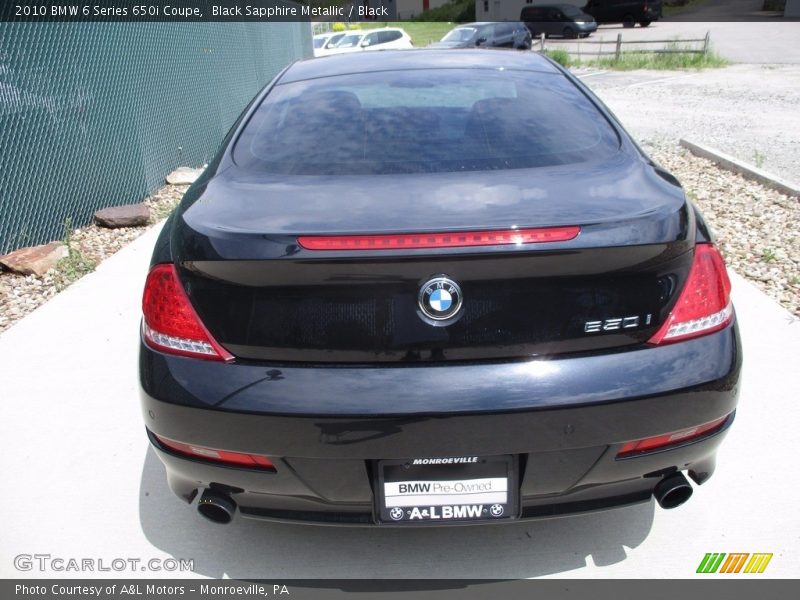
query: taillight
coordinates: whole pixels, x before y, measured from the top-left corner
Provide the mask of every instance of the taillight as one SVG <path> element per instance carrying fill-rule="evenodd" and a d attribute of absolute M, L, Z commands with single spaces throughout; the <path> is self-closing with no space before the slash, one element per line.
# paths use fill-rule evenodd
<path fill-rule="evenodd" d="M 176 453 L 213 462 L 234 466 L 272 471 L 276 470 L 273 462 L 266 456 L 228 451 L 185 443 L 153 434 L 157 441 L 166 448 Z"/>
<path fill-rule="evenodd" d="M 625 443 L 618 451 L 617 458 L 626 458 L 685 444 L 713 434 L 722 428 L 730 415 L 726 416 L 704 424 L 678 431 Z"/>
<path fill-rule="evenodd" d="M 468 247 L 555 242 L 573 240 L 580 232 L 580 227 L 575 226 L 541 228 L 450 232 L 356 235 L 316 236 L 301 236 L 297 238 L 298 244 L 305 249 L 321 251 L 361 250 L 389 250 Z"/>
<path fill-rule="evenodd" d="M 696 245 L 694 259 L 685 285 L 673 309 L 663 325 L 648 342 L 652 344 L 663 344 L 701 336 L 723 329 L 730 323 L 733 317 L 733 309 L 730 297 L 731 284 L 722 258 L 719 252 L 712 244 L 702 243 Z"/>
<path fill-rule="evenodd" d="M 234 358 L 214 340 L 201 321 L 190 303 L 185 291 L 179 280 L 174 264 L 158 264 L 151 269 L 146 280 L 142 303 L 143 315 L 143 332 L 146 343 L 155 349 L 168 353 L 210 360 L 228 361 Z"/>

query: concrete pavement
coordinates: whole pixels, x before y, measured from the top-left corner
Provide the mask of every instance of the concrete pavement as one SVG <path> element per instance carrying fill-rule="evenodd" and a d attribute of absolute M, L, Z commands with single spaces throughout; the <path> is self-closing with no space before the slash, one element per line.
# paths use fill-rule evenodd
<path fill-rule="evenodd" d="M 505 526 L 399 530 L 335 528 L 260 523 L 238 518 L 227 528 L 208 523 L 168 491 L 160 463 L 148 448 L 137 398 L 137 333 L 141 290 L 156 232 L 155 228 L 99 266 L 96 270 L 0 336 L 2 418 L 0 424 L 4 506 L 0 553 L 0 577 L 204 576 L 249 578 L 330 577 L 692 577 L 705 552 L 771 552 L 775 555 L 763 577 L 794 577 L 800 548 L 800 514 L 797 509 L 798 481 L 795 475 L 798 450 L 800 322 L 743 279 L 734 276 L 734 294 L 744 340 L 745 362 L 741 401 L 737 419 L 720 453 L 717 473 L 684 507 L 664 512 L 651 503 L 601 513 Z M 37 553 L 63 558 L 112 559 L 193 559 L 193 572 L 103 572 L 17 571 L 14 556 Z"/>
<path fill-rule="evenodd" d="M 795 182 L 800 182 L 800 146 L 797 142 L 797 133 L 800 129 L 800 65 L 734 65 L 726 68 L 701 71 L 595 71 L 582 74 L 582 79 L 610 108 L 637 139 L 652 141 L 661 139 L 673 143 L 679 138 L 686 137 L 728 153 L 743 161 L 756 164 L 758 156 L 764 169 Z"/>

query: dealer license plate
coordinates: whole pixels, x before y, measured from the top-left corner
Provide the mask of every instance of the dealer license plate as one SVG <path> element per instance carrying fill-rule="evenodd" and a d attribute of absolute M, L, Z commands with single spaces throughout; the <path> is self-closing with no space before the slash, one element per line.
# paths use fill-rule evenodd
<path fill-rule="evenodd" d="M 380 522 L 402 524 L 441 524 L 454 521 L 490 521 L 517 518 L 519 511 L 519 498 L 516 456 L 505 456 L 487 457 L 466 456 L 460 457 L 434 457 L 399 460 L 384 460 L 377 463 L 376 499 L 377 503 L 376 512 Z"/>

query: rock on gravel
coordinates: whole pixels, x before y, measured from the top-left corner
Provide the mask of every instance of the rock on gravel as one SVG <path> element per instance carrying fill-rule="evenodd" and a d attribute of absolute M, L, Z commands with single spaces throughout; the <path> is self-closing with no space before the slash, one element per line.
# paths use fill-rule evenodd
<path fill-rule="evenodd" d="M 42 276 L 49 270 L 55 267 L 59 261 L 68 255 L 68 248 L 60 242 L 52 242 L 44 245 L 19 249 L 0 257 L 0 265 L 19 274 Z"/>
<path fill-rule="evenodd" d="M 189 185 L 195 182 L 195 181 L 202 173 L 204 169 L 197 169 L 186 167 L 180 167 L 169 174 L 166 178 L 166 182 L 171 185 Z"/>
<path fill-rule="evenodd" d="M 0 333 L 17 321 L 54 296 L 65 286 L 65 278 L 53 269 L 42 274 L 24 276 L 10 272 L 0 272 Z M 93 224 L 77 229 L 70 233 L 70 245 L 87 259 L 96 264 L 107 258 L 145 232 L 148 227 L 123 227 L 115 229 L 108 229 Z M 166 186 L 157 193 L 143 202 L 150 212 L 150 225 L 168 216 L 180 200 L 188 186 Z"/>
<path fill-rule="evenodd" d="M 150 219 L 150 209 L 144 202 L 136 204 L 116 206 L 105 208 L 97 211 L 94 215 L 95 222 L 100 226 L 113 229 L 124 227 L 138 227 L 147 225 Z"/>

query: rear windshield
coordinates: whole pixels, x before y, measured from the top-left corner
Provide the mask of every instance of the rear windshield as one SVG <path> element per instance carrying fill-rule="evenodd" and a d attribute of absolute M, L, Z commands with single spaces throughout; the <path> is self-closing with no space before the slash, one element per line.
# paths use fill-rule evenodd
<path fill-rule="evenodd" d="M 570 82 L 559 74 L 481 69 L 436 69 L 366 73 L 322 78 L 278 85 L 268 94 L 246 126 L 234 150 L 234 160 L 244 168 L 265 173 L 318 175 L 446 172 L 526 168 L 578 163 L 607 158 L 619 149 L 619 137 L 597 108 Z"/>

